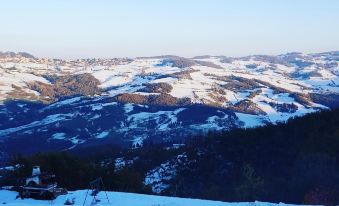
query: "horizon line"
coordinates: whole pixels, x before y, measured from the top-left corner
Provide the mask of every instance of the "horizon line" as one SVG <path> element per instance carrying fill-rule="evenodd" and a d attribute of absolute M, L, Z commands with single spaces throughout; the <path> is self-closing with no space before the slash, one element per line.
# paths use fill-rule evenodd
<path fill-rule="evenodd" d="M 22 51 L 17 50 L 17 51 L 10 50 L 4 51 L 6 50 L 0 50 L 0 53 L 4 54 L 7 53 L 13 53 L 17 54 L 24 53 L 28 54 L 34 57 L 34 58 L 43 59 L 52 59 L 67 60 L 71 60 L 92 59 L 127 59 L 148 58 L 153 58 L 167 56 L 173 56 L 186 58 L 191 59 L 201 56 L 221 57 L 238 58 L 254 56 L 277 56 L 289 54 L 294 54 L 292 53 L 298 54 L 309 55 L 327 53 L 339 52 L 339 48 L 335 50 L 326 50 L 315 52 L 309 52 L 295 51 L 285 52 L 274 54 L 257 53 L 253 54 L 243 55 L 229 55 L 217 54 L 219 55 L 211 54 L 203 54 L 191 56 L 184 56 L 173 54 L 162 54 L 158 55 L 140 56 L 127 56 L 113 57 L 115 56 L 107 57 L 68 57 L 70 58 L 62 57 L 57 57 L 49 56 L 35 55 L 34 52 L 24 51 L 20 50 Z"/>

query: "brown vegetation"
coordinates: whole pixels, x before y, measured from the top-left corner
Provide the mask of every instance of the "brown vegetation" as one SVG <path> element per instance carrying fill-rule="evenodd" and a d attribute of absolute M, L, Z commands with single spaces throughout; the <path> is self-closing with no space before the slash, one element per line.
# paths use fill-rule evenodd
<path fill-rule="evenodd" d="M 144 85 L 145 87 L 141 89 L 138 90 L 138 92 L 156 93 L 169 93 L 171 92 L 173 88 L 170 84 L 162 82 L 161 83 L 145 84 Z"/>
<path fill-rule="evenodd" d="M 225 80 L 227 83 L 221 86 L 224 88 L 227 89 L 234 91 L 239 91 L 256 89 L 257 88 L 261 86 L 254 80 L 240 77 L 232 76 L 231 77 L 227 77 L 227 79 Z"/>
<path fill-rule="evenodd" d="M 7 98 L 10 99 L 23 99 L 23 98 L 27 100 L 35 100 L 39 99 L 39 97 L 32 93 L 29 93 L 25 91 L 21 88 L 15 85 L 12 85 L 12 87 L 14 90 L 7 93 Z"/>
<path fill-rule="evenodd" d="M 260 114 L 261 115 L 265 115 L 266 113 L 259 108 L 256 104 L 251 101 L 246 99 L 247 100 L 243 100 L 230 107 L 232 109 L 238 112 L 250 114 L 256 115 Z"/>
<path fill-rule="evenodd" d="M 172 63 L 172 67 L 184 68 L 189 67 L 190 67 L 196 64 L 194 60 L 181 57 L 179 57 L 173 56 L 173 57 L 163 60 L 170 63 Z"/>
<path fill-rule="evenodd" d="M 211 62 L 203 61 L 196 60 L 195 62 L 200 65 L 203 66 L 214 68 L 218 69 L 222 69 L 224 68 L 219 65 L 215 64 Z"/>
<path fill-rule="evenodd" d="M 46 76 L 51 82 L 53 84 L 47 84 L 40 82 L 33 82 L 29 84 L 29 88 L 36 91 L 40 93 L 42 97 L 48 97 L 52 102 L 57 100 L 62 97 L 67 96 L 78 95 L 82 95 L 91 96 L 96 94 L 100 94 L 101 91 L 99 87 L 100 82 L 90 74 L 77 74 L 79 75 L 59 76 Z"/>
<path fill-rule="evenodd" d="M 191 103 L 191 100 L 188 98 L 177 98 L 172 96 L 168 94 L 152 95 L 144 96 L 146 95 L 124 93 L 116 96 L 115 99 L 120 102 L 129 103 L 141 104 L 148 105 L 152 105 L 171 106 L 180 106 L 187 105 Z"/>

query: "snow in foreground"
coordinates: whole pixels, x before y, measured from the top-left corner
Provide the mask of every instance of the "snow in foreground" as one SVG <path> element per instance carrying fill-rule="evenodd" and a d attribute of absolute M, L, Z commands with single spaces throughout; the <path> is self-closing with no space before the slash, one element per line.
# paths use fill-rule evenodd
<path fill-rule="evenodd" d="M 229 203 L 217 201 L 213 201 L 193 199 L 181 198 L 159 196 L 149 195 L 145 195 L 129 193 L 113 192 L 107 192 L 109 203 L 104 192 L 100 192 L 98 196 L 100 202 L 93 205 L 105 205 L 128 206 L 192 206 L 251 206 L 256 205 L 263 206 L 288 205 L 283 203 L 275 204 L 271 203 L 255 202 L 233 203 Z M 87 190 L 82 190 L 71 192 L 67 195 L 59 196 L 56 200 L 52 201 L 48 201 L 28 199 L 20 200 L 22 199 L 16 199 L 17 193 L 12 191 L 0 190 L 0 204 L 11 206 L 21 206 L 34 205 L 38 206 L 57 205 L 64 205 L 67 199 L 71 200 L 74 199 L 75 205 L 83 205 Z M 88 196 L 85 205 L 91 205 L 93 198 L 92 196 Z"/>

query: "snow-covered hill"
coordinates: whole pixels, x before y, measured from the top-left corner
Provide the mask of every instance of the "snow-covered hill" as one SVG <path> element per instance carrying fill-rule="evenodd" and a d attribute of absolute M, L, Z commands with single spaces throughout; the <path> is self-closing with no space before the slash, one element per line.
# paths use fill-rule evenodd
<path fill-rule="evenodd" d="M 251 127 L 285 120 L 321 109 L 337 107 L 339 103 L 339 52 L 332 52 L 313 54 L 290 53 L 276 56 L 258 55 L 239 58 L 231 58 L 223 56 L 203 56 L 192 58 L 186 58 L 174 56 L 164 56 L 129 59 L 90 59 L 68 60 L 36 58 L 26 53 L 7 53 L 0 53 L 0 152 L 20 152 L 24 150 L 31 152 L 43 150 L 68 149 L 81 145 L 103 143 L 117 143 L 123 145 L 137 147 L 143 144 L 145 140 L 156 141 L 168 141 L 211 130 L 226 130 L 237 127 Z M 20 147 L 28 142 L 35 142 L 31 148 Z"/>
<path fill-rule="evenodd" d="M 107 198 L 105 192 L 99 192 L 98 197 L 99 202 L 95 204 L 91 204 L 93 200 L 92 196 L 87 197 L 86 202 L 85 199 L 87 190 L 82 190 L 71 192 L 68 194 L 59 196 L 56 200 L 52 201 L 48 201 L 28 199 L 16 199 L 17 193 L 12 191 L 0 190 L 0 204 L 11 206 L 25 206 L 32 205 L 37 206 L 60 205 L 64 205 L 67 200 L 71 203 L 74 199 L 74 205 L 106 205 L 129 206 L 135 205 L 140 206 L 206 206 L 269 206 L 284 205 L 288 206 L 288 204 L 279 203 L 279 204 L 259 202 L 228 203 L 224 202 L 193 199 L 171 197 L 159 196 L 136 194 L 131 193 L 111 192 L 107 192 Z"/>
<path fill-rule="evenodd" d="M 216 57 L 208 56 L 198 57 L 191 59 L 173 56 L 164 56 L 147 58 L 125 59 L 87 59 L 72 61 L 49 59 L 41 59 L 19 55 L 9 56 L 4 55 L 0 56 L 0 68 L 1 96 L 2 100 L 13 97 L 12 92 L 19 90 L 38 99 L 52 97 L 38 87 L 31 87 L 33 82 L 42 83 L 48 85 L 55 83 L 54 74 L 60 77 L 88 73 L 100 81 L 98 86 L 103 90 L 101 94 L 113 96 L 125 93 L 146 96 L 166 93 L 176 98 L 190 98 L 192 103 L 198 103 L 215 105 L 225 107 L 231 106 L 244 100 L 248 100 L 257 105 L 260 111 L 270 114 L 274 112 L 268 103 L 299 103 L 293 98 L 287 98 L 286 94 L 306 95 L 313 93 L 322 94 L 339 93 L 338 80 L 339 69 L 338 64 L 339 52 L 330 52 L 328 53 L 305 55 L 297 53 L 293 53 L 277 56 L 251 56 L 240 58 L 229 58 L 221 56 Z M 307 106 L 317 106 L 309 101 Z M 298 105 L 297 109 L 303 109 L 303 105 Z"/>

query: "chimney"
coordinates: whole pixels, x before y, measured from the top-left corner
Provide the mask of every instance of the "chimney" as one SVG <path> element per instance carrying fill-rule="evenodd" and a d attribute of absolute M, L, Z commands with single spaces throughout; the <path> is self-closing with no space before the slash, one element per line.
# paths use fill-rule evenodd
<path fill-rule="evenodd" d="M 40 175 L 41 174 L 40 170 L 40 166 L 33 166 L 32 172 L 32 176 Z"/>

